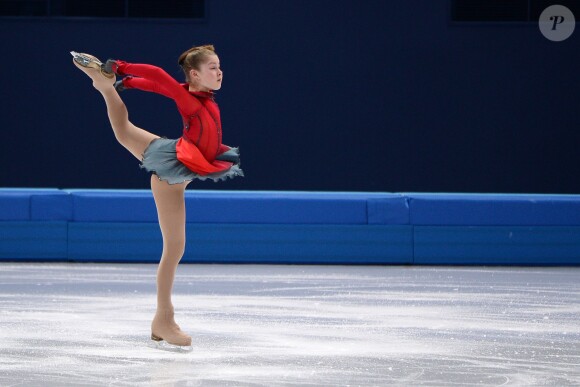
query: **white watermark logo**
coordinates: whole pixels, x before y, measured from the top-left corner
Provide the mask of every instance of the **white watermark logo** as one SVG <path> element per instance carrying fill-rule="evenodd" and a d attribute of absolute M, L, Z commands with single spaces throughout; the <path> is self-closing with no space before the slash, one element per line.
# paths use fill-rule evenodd
<path fill-rule="evenodd" d="M 546 8 L 541 14 L 539 20 L 539 28 L 542 34 L 549 40 L 558 42 L 566 39 L 572 35 L 575 27 L 575 17 L 569 8 L 561 5 L 553 5 Z"/>

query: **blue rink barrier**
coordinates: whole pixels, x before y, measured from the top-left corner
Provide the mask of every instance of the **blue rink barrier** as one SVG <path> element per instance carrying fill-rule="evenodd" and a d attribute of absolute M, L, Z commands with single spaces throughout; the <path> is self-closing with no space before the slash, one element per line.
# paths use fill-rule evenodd
<path fill-rule="evenodd" d="M 437 194 L 419 193 L 350 193 L 254 191 L 193 191 L 186 191 L 187 227 L 187 244 L 183 262 L 226 263 L 363 264 L 478 265 L 573 266 L 580 265 L 580 195 Z M 0 189 L 0 260 L 46 260 L 94 262 L 158 262 L 161 253 L 162 242 L 152 193 L 147 190 L 69 190 L 47 189 Z"/>

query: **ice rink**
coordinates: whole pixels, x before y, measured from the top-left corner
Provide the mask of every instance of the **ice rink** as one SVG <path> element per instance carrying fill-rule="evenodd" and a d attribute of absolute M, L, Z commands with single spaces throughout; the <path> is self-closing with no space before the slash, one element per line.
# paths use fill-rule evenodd
<path fill-rule="evenodd" d="M 128 264 L 0 263 L 0 386 L 41 385 L 65 385 L 126 386 L 139 385 L 186 386 L 281 386 L 483 385 L 488 386 L 517 385 L 580 385 L 580 268 L 495 268 L 461 267 L 227 265 L 181 265 L 178 270 L 174 301 L 177 321 L 193 338 L 193 352 L 179 353 L 150 348 L 149 326 L 155 307 L 155 265 Z"/>

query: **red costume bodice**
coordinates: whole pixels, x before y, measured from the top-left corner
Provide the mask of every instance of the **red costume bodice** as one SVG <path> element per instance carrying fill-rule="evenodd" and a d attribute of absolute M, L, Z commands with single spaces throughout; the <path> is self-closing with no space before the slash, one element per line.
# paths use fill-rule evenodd
<path fill-rule="evenodd" d="M 127 88 L 133 88 L 158 93 L 174 100 L 176 104 L 184 125 L 182 138 L 178 142 L 176 148 L 178 159 L 194 172 L 203 175 L 224 171 L 232 166 L 232 163 L 215 159 L 221 154 L 229 150 L 228 146 L 222 145 L 222 134 L 220 112 L 212 92 L 203 92 L 189 91 L 189 85 L 179 83 L 162 69 L 158 67 L 146 64 L 133 64 L 122 61 L 117 61 L 117 73 L 123 75 L 132 75 L 123 79 L 123 85 Z"/>

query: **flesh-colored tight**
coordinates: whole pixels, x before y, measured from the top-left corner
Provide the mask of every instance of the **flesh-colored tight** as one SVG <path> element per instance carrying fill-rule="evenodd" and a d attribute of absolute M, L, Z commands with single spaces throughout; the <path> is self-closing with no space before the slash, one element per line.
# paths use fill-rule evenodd
<path fill-rule="evenodd" d="M 178 264 L 183 255 L 185 246 L 185 210 L 184 193 L 187 183 L 170 185 L 166 181 L 161 181 L 153 174 L 151 180 L 151 186 L 157 209 L 159 223 L 163 239 L 163 250 L 157 274 L 157 307 L 158 311 L 173 309 L 171 298 L 172 289 L 175 275 Z M 104 97 L 110 122 L 117 141 L 140 161 L 145 150 L 151 141 L 160 137 L 136 126 L 129 121 L 126 106 L 114 88 L 108 88 L 104 90 L 99 90 Z"/>

